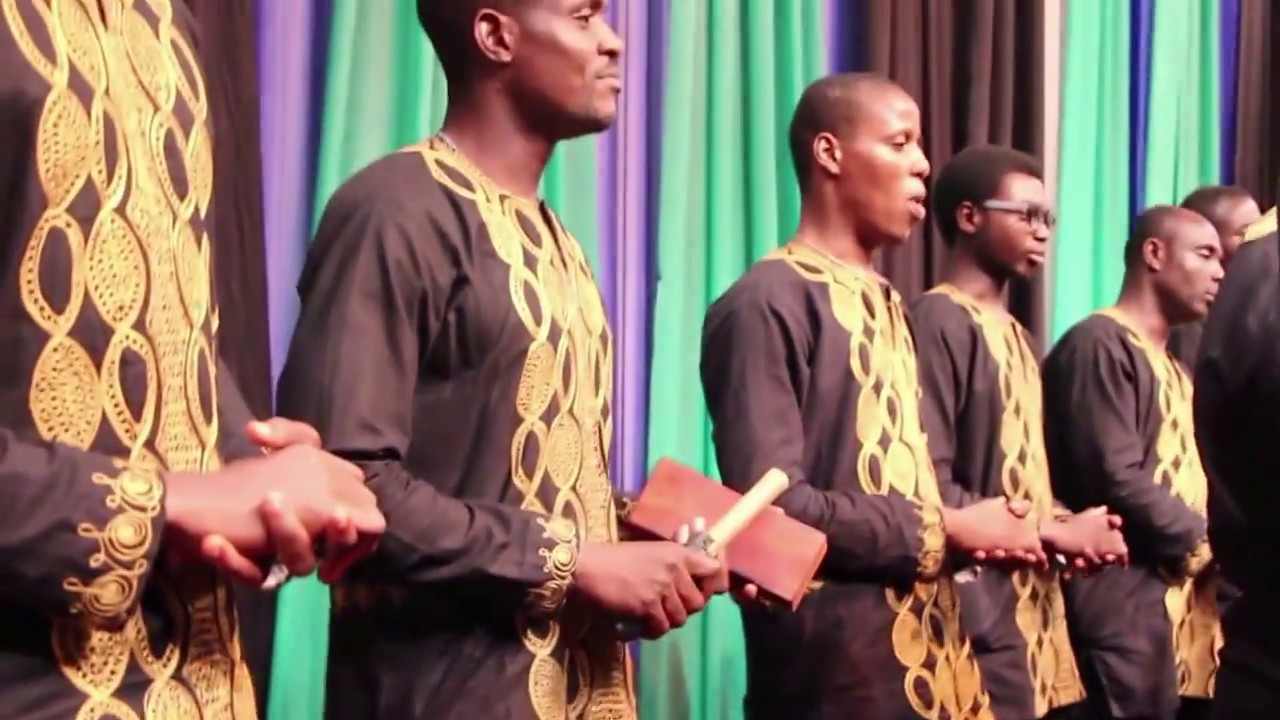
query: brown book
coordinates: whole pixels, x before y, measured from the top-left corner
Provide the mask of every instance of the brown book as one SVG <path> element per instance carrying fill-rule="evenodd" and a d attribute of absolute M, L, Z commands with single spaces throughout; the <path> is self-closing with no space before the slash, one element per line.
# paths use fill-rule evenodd
<path fill-rule="evenodd" d="M 756 584 L 766 599 L 786 604 L 794 611 L 805 594 L 827 550 L 826 534 L 781 513 L 766 508 L 729 541 L 726 552 L 731 573 L 744 581 Z M 674 538 L 679 529 L 697 517 L 703 517 L 709 530 L 735 505 L 742 495 L 690 468 L 667 458 L 658 461 L 640 494 L 629 502 L 623 514 L 623 521 L 633 532 L 655 538 Z"/>

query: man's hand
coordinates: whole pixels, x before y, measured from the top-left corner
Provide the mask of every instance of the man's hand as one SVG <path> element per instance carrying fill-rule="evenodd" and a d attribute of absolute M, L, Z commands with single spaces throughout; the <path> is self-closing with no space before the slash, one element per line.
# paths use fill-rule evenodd
<path fill-rule="evenodd" d="M 1030 504 L 1023 502 L 1010 502 L 1004 498 L 990 498 L 961 509 L 943 508 L 948 544 L 953 548 L 971 556 L 978 562 L 1013 560 L 1042 567 L 1047 567 L 1047 558 L 1037 530 L 1035 518 L 1030 515 Z"/>
<path fill-rule="evenodd" d="M 1128 549 L 1121 531 L 1121 517 L 1109 513 L 1105 507 L 1098 507 L 1060 519 L 1044 523 L 1041 528 L 1041 539 L 1046 547 L 1067 557 L 1070 564 L 1063 572 L 1064 578 L 1076 573 L 1089 573 L 1107 565 L 1127 563 Z"/>
<path fill-rule="evenodd" d="M 684 625 L 690 615 L 704 609 L 708 597 L 702 587 L 715 588 L 724 571 L 721 562 L 672 542 L 651 542 L 602 543 L 584 542 L 579 549 L 573 587 L 591 603 L 608 614 L 625 619 L 634 619 L 641 625 L 643 637 L 653 639 Z"/>
<path fill-rule="evenodd" d="M 166 511 L 179 542 L 197 547 L 199 554 L 241 579 L 261 581 L 261 569 L 248 558 L 268 558 L 277 554 L 293 573 L 304 574 L 314 568 L 313 537 L 331 538 L 340 548 L 354 548 L 360 538 L 375 538 L 385 530 L 385 523 L 359 469 L 311 445 L 314 431 L 299 423 L 273 421 L 266 424 L 264 439 L 273 439 L 281 448 L 264 457 L 234 462 L 213 473 L 173 473 L 167 476 Z M 333 570 L 326 567 L 325 576 L 333 578 Z"/>

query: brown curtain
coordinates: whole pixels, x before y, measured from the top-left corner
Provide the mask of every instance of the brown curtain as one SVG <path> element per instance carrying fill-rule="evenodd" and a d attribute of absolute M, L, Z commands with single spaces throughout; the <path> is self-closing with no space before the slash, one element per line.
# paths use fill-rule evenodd
<path fill-rule="evenodd" d="M 185 0 L 196 18 L 198 51 L 205 77 L 213 135 L 214 181 L 211 227 L 214 274 L 220 309 L 219 352 L 256 417 L 270 417 L 272 407 L 265 257 L 262 212 L 262 192 L 255 22 L 257 0 Z M 260 709 L 265 707 L 274 628 L 275 596 L 238 587 L 236 597 L 244 652 L 253 675 Z"/>
<path fill-rule="evenodd" d="M 1236 109 L 1237 113 L 1235 166 L 1236 182 L 1251 191 L 1265 209 L 1276 202 L 1277 182 L 1280 170 L 1280 118 L 1277 114 L 1275 82 L 1280 82 L 1280 74 L 1275 69 L 1280 60 L 1280 8 L 1273 6 L 1274 0 L 1241 0 L 1240 7 Z"/>
<path fill-rule="evenodd" d="M 864 52 L 862 67 L 887 76 L 904 87 L 921 105 L 925 150 L 935 171 L 958 151 L 972 144 L 993 144 L 1013 147 L 1043 158 L 1043 0 L 863 0 Z M 907 245 L 882 254 L 879 267 L 909 301 L 938 282 L 945 258 L 945 247 L 930 218 Z M 1011 287 L 1009 302 L 1010 311 L 1039 337 L 1043 334 L 1041 279 Z"/>

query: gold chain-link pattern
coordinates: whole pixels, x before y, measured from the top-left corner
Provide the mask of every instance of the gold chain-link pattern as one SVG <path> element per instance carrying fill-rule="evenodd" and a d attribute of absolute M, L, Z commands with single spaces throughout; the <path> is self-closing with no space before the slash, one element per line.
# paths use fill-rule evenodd
<path fill-rule="evenodd" d="M 497 256 L 510 268 L 510 303 L 531 337 L 513 408 L 521 422 L 511 442 L 511 477 L 523 499 L 522 508 L 572 522 L 581 541 L 616 542 L 619 536 L 607 466 L 611 435 L 612 341 L 601 299 L 582 249 L 551 212 L 536 202 L 507 194 L 445 142 L 436 138 L 408 150 L 420 154 L 434 177 L 449 190 L 474 203 Z M 524 612 L 517 618 L 526 646 L 533 656 L 528 688 L 533 708 L 541 720 L 622 720 L 636 717 L 628 655 L 622 643 L 601 640 L 582 613 L 563 613 L 546 618 Z M 534 592 L 534 604 L 562 594 L 565 568 L 570 561 L 572 537 L 548 523 L 548 536 L 557 544 L 546 557 L 551 577 L 548 585 Z"/>
<path fill-rule="evenodd" d="M 47 204 L 28 241 L 19 266 L 20 297 L 31 321 L 49 335 L 34 369 L 29 396 L 34 425 L 42 438 L 88 449 L 105 429 L 128 450 L 128 463 L 116 478 L 96 477 L 94 481 L 110 491 L 105 502 L 117 515 L 103 527 L 81 524 L 79 534 L 96 540 L 102 550 L 89 562 L 110 570 L 88 586 L 74 577 L 65 582 L 89 614 L 118 614 L 134 607 L 117 630 L 73 618 L 55 620 L 51 641 L 66 678 L 87 697 L 76 718 L 137 718 L 137 713 L 115 698 L 132 658 L 152 679 L 142 710 L 146 718 L 253 718 L 253 692 L 240 654 L 230 602 L 213 576 L 181 582 L 188 607 L 170 597 L 178 624 L 172 637 L 192 636 L 186 654 L 170 643 L 156 658 L 135 600 L 162 492 L 156 469 L 207 470 L 218 466 L 214 344 L 217 320 L 210 284 L 209 239 L 203 228 L 212 189 L 212 153 L 205 90 L 193 51 L 175 26 L 169 0 L 0 0 L 7 26 L 27 63 L 49 85 L 36 132 L 35 165 Z M 101 330 L 110 338 L 99 364 L 79 338 Z M 66 290 L 53 291 L 46 283 L 52 253 L 67 258 L 57 271 Z"/>
<path fill-rule="evenodd" d="M 956 287 L 945 283 L 932 291 L 945 296 L 970 315 L 996 365 L 1002 413 L 998 438 L 1002 457 L 1001 482 L 1006 498 L 1030 502 L 1039 518 L 1051 519 L 1055 511 L 1043 433 L 1042 387 L 1039 365 L 1021 326 L 1011 316 L 984 308 Z M 1081 701 L 1085 695 L 1068 634 L 1063 595 L 1056 571 L 1039 572 L 1028 568 L 1012 570 L 1011 577 L 1016 596 L 1015 621 L 1027 644 L 1028 661 L 1037 718 L 1053 709 Z"/>
<path fill-rule="evenodd" d="M 1195 443 L 1192 402 L 1193 387 L 1186 371 L 1170 353 L 1152 343 L 1117 308 L 1108 308 L 1098 312 L 1118 322 L 1126 331 L 1126 338 L 1143 354 L 1153 371 L 1157 388 L 1157 400 L 1161 423 L 1155 446 L 1157 461 L 1153 481 L 1168 490 L 1202 516 L 1207 513 L 1208 481 Z M 1222 640 L 1216 596 L 1217 579 L 1195 577 L 1209 562 L 1207 539 L 1200 543 L 1183 564 L 1184 575 L 1171 579 L 1171 586 L 1166 593 L 1165 603 L 1172 628 L 1180 695 L 1186 697 L 1212 698 Z"/>
<path fill-rule="evenodd" d="M 896 493 L 927 507 L 942 504 L 919 413 L 921 395 L 915 349 L 899 294 L 872 274 L 841 264 L 803 246 L 793 244 L 772 253 L 768 259 L 782 260 L 808 281 L 824 286 L 830 294 L 831 310 L 837 322 L 850 334 L 850 369 L 859 389 L 855 424 L 859 453 L 856 471 L 863 492 L 873 496 Z M 960 629 L 958 600 L 951 577 L 942 577 L 934 581 L 917 581 L 909 591 L 886 588 L 886 601 L 896 614 L 891 641 L 897 660 L 905 667 L 904 694 L 914 711 L 924 718 L 950 717 L 954 720 L 990 720 L 993 716 L 970 643 Z"/>

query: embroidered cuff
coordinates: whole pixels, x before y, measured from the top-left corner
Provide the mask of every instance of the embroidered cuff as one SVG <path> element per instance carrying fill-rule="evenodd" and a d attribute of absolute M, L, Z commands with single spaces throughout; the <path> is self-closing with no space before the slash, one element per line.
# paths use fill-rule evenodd
<path fill-rule="evenodd" d="M 558 612 L 563 605 L 575 571 L 578 556 L 577 531 L 573 523 L 565 518 L 551 517 L 536 520 L 544 529 L 543 538 L 551 541 L 551 545 L 540 549 L 539 554 L 544 560 L 543 569 L 550 578 L 529 592 L 528 606 L 532 613 L 543 615 L 552 615 Z"/>
<path fill-rule="evenodd" d="M 92 482 L 109 490 L 104 505 L 115 514 L 101 527 L 89 522 L 81 522 L 76 530 L 80 537 L 96 541 L 97 549 L 88 559 L 83 577 L 68 577 L 63 582 L 63 588 L 73 596 L 72 613 L 103 619 L 117 618 L 126 613 L 137 601 L 141 586 L 149 568 L 156 534 L 153 523 L 163 507 L 164 484 L 156 469 L 131 466 L 116 462 L 119 473 L 113 478 L 101 473 L 92 474 Z"/>
<path fill-rule="evenodd" d="M 941 504 L 924 504 L 918 507 L 921 522 L 919 532 L 921 547 L 918 557 L 917 577 L 923 580 L 931 580 L 937 577 L 941 572 L 945 555 L 946 537 Z"/>

